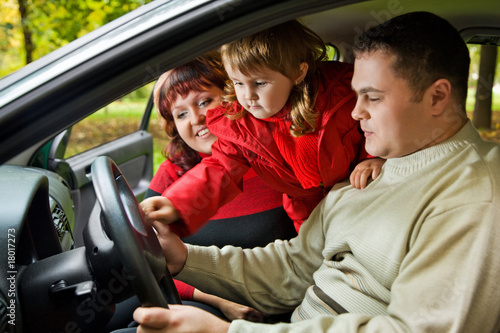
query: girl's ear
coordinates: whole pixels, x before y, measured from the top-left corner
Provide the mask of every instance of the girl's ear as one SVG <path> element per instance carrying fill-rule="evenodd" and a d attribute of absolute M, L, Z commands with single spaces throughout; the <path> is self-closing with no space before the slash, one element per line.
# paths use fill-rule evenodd
<path fill-rule="evenodd" d="M 308 65 L 306 62 L 302 62 L 299 67 L 299 73 L 296 79 L 295 78 L 294 84 L 296 85 L 302 82 L 306 76 L 308 71 Z"/>

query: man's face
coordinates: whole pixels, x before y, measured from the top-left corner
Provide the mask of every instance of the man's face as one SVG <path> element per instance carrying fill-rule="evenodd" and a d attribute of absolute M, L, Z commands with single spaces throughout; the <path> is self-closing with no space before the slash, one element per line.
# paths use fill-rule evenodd
<path fill-rule="evenodd" d="M 412 153 L 429 144 L 429 129 L 430 113 L 426 108 L 426 95 L 420 103 L 413 100 L 414 95 L 405 80 L 396 76 L 391 68 L 393 57 L 384 52 L 376 51 L 363 54 L 356 58 L 352 83 L 352 87 L 357 95 L 357 102 L 352 114 L 353 118 L 360 121 L 361 127 L 365 134 L 366 142 L 365 146 L 368 153 L 372 155 L 387 158 L 401 157 Z"/>

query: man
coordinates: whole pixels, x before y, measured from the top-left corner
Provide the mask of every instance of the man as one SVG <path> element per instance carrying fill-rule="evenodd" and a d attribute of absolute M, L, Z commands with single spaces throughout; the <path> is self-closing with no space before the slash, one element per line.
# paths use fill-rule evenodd
<path fill-rule="evenodd" d="M 360 122 L 366 138 L 366 149 L 369 154 L 388 159 L 378 177 L 361 192 L 349 186 L 336 186 L 314 211 L 298 236 L 289 242 L 278 241 L 265 247 L 250 250 L 228 247 L 221 249 L 186 246 L 161 223 L 155 224 L 171 271 L 177 278 L 196 285 L 200 289 L 256 308 L 266 313 L 282 313 L 293 310 L 291 322 L 272 325 L 238 320 L 228 323 L 194 308 L 172 305 L 171 310 L 138 308 L 133 316 L 141 325 L 137 332 L 181 331 L 242 332 L 390 332 L 394 331 L 435 332 L 497 332 L 500 328 L 500 289 L 497 282 L 500 271 L 500 214 L 500 146 L 482 141 L 466 117 L 465 106 L 469 61 L 468 51 L 458 32 L 447 22 L 433 14 L 419 12 L 399 16 L 366 32 L 355 45 L 355 67 L 352 86 L 357 95 L 357 104 L 351 115 Z"/>

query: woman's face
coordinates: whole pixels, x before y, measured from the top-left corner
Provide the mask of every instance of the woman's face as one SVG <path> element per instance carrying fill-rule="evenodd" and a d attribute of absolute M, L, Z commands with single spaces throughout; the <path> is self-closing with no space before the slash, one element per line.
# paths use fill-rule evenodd
<path fill-rule="evenodd" d="M 224 92 L 217 87 L 211 86 L 202 91 L 191 91 L 184 99 L 180 94 L 172 104 L 171 112 L 178 132 L 181 138 L 193 149 L 199 152 L 207 154 L 211 154 L 211 146 L 217 140 L 216 136 L 210 133 L 206 125 L 206 111 L 218 107 L 221 103 L 221 96 Z"/>

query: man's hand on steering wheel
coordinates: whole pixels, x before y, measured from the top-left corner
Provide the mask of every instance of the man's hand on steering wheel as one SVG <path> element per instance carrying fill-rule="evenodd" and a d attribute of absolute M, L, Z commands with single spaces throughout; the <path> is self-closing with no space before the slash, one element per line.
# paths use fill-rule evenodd
<path fill-rule="evenodd" d="M 157 237 L 163 252 L 167 265 L 169 272 L 173 275 L 177 275 L 181 271 L 184 266 L 187 259 L 187 255 L 188 253 L 186 245 L 182 241 L 177 234 L 171 231 L 169 226 L 156 220 L 155 221 L 151 221 L 151 223 L 156 232 Z"/>

